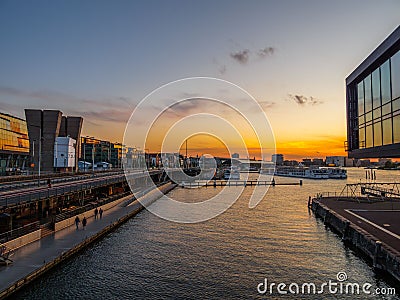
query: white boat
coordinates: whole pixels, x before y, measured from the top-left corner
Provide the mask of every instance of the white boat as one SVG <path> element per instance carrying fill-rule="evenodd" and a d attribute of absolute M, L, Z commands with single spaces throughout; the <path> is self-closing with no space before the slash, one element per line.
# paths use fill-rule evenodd
<path fill-rule="evenodd" d="M 320 167 L 320 169 L 326 169 L 329 175 L 329 178 L 334 179 L 346 179 L 347 177 L 347 170 L 337 167 Z"/>
<path fill-rule="evenodd" d="M 301 167 L 277 167 L 275 173 L 275 175 L 279 176 L 294 177 L 302 178 L 317 179 L 328 179 L 329 177 L 328 171 L 325 169 Z"/>
<path fill-rule="evenodd" d="M 224 172 L 224 179 L 227 180 L 240 180 L 240 174 L 239 170 L 235 169 L 226 169 Z"/>

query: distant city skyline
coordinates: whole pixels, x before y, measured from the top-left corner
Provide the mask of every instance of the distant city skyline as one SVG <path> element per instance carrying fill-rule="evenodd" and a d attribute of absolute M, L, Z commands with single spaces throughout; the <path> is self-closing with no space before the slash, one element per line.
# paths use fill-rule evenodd
<path fill-rule="evenodd" d="M 2 42 L 0 46 L 0 111 L 24 118 L 24 108 L 51 109 L 61 110 L 64 114 L 84 117 L 83 134 L 113 141 L 122 141 L 126 123 L 135 105 L 150 93 L 162 85 L 182 78 L 200 76 L 220 78 L 238 85 L 250 93 L 260 104 L 270 121 L 276 140 L 276 153 L 283 153 L 287 159 L 322 157 L 330 155 L 346 155 L 343 144 L 346 139 L 345 100 L 345 77 L 387 37 L 399 24 L 400 1 L 250 1 L 187 2 L 181 1 L 76 1 L 0 1 L 0 35 Z M 217 154 L 226 152 L 220 144 L 216 149 L 209 138 L 192 140 L 189 155 L 205 153 Z M 157 151 L 158 144 L 149 145 L 150 151 Z M 249 149 L 250 157 L 258 151 Z"/>

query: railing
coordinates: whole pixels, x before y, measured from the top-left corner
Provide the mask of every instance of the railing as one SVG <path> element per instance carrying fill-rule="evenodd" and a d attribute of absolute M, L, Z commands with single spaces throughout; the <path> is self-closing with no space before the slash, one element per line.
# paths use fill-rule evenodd
<path fill-rule="evenodd" d="M 113 195 L 104 199 L 100 200 L 99 200 L 95 203 L 89 203 L 76 209 L 64 212 L 60 214 L 56 215 L 55 222 L 59 222 L 64 220 L 89 211 L 95 208 L 96 207 L 112 202 L 120 198 L 127 196 L 132 193 L 128 192 L 124 192 L 124 193 Z"/>
<path fill-rule="evenodd" d="M 8 241 L 12 240 L 40 229 L 40 223 L 41 222 L 37 221 L 26 225 L 1 234 L 0 235 L 0 243 L 4 243 Z"/>

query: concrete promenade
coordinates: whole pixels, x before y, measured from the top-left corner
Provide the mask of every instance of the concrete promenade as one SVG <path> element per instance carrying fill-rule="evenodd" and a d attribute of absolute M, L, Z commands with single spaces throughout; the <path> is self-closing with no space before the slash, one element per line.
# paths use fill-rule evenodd
<path fill-rule="evenodd" d="M 8 296 L 25 284 L 39 276 L 48 270 L 56 266 L 58 263 L 71 256 L 89 244 L 115 228 L 135 214 L 144 207 L 136 200 L 125 207 L 121 203 L 103 213 L 102 219 L 94 220 L 94 212 L 90 211 L 85 213 L 88 223 L 85 230 L 82 229 L 82 224 L 81 222 L 77 231 L 75 224 L 64 229 L 17 249 L 12 258 L 14 262 L 8 266 L 0 266 L 0 300 Z M 143 196 L 144 200 L 149 203 L 156 200 L 158 197 L 154 190 Z M 162 192 L 166 193 L 175 186 L 171 184 L 167 184 L 159 188 Z M 82 214 L 79 216 L 82 221 L 83 216 Z"/>
<path fill-rule="evenodd" d="M 363 202 L 358 203 L 350 198 L 347 199 L 343 198 L 322 197 L 313 199 L 311 207 L 317 217 L 319 217 L 323 220 L 324 224 L 332 228 L 342 236 L 342 240 L 346 243 L 350 243 L 362 253 L 371 260 L 374 269 L 385 272 L 400 282 L 400 209 L 400 202 L 395 199 L 389 199 L 386 201 L 367 202 L 367 199 Z"/>

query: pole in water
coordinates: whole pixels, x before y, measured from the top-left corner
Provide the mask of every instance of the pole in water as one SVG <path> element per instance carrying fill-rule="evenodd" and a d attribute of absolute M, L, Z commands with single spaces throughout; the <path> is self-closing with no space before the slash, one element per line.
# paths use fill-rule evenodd
<path fill-rule="evenodd" d="M 308 207 L 312 206 L 311 205 L 311 196 L 309 196 L 308 203 Z"/>
<path fill-rule="evenodd" d="M 303 183 L 301 179 L 299 183 L 300 185 L 301 187 Z"/>

